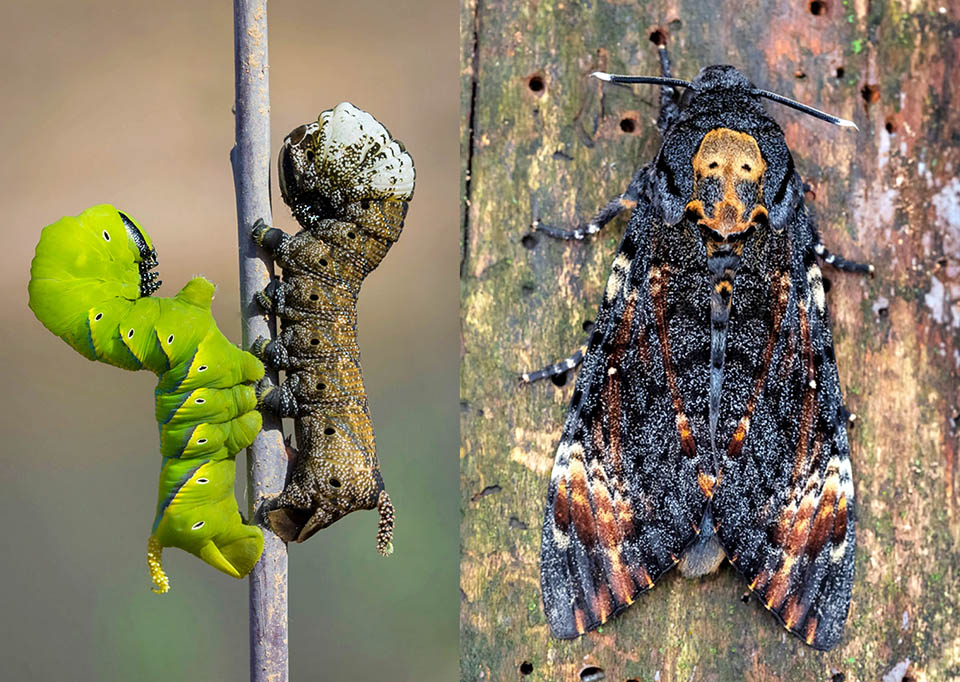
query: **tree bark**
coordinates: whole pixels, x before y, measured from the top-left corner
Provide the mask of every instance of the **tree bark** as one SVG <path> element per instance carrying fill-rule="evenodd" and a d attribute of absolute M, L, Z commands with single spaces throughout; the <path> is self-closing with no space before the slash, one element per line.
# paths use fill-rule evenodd
<path fill-rule="evenodd" d="M 267 285 L 273 273 L 272 261 L 254 245 L 250 235 L 253 224 L 259 218 L 272 225 L 270 201 L 270 120 L 266 0 L 234 0 L 236 96 L 236 144 L 231 154 L 237 201 L 243 347 L 247 348 L 260 336 L 274 338 L 274 324 L 257 306 L 254 296 Z M 249 576 L 250 652 L 250 682 L 285 682 L 288 678 L 287 551 L 285 543 L 262 523 L 259 509 L 265 498 L 281 493 L 284 485 L 287 463 L 280 420 L 265 411 L 262 430 L 247 452 L 247 491 L 250 519 L 257 519 L 264 532 L 265 540 L 263 554 Z M 276 371 L 267 374 L 277 384 Z"/>
<path fill-rule="evenodd" d="M 468 0 L 462 8 L 463 213 L 461 430 L 462 448 L 461 667 L 463 680 L 748 680 L 945 680 L 960 677 L 960 551 L 956 468 L 960 348 L 960 109 L 953 95 L 960 84 L 960 3 L 850 0 L 718 2 L 677 1 L 649 3 Z M 713 575 L 693 582 L 671 572 L 619 617 L 577 641 L 553 640 L 542 613 L 538 565 L 540 530 L 549 474 L 574 381 L 518 386 L 517 375 L 567 356 L 584 342 L 583 323 L 595 315 L 625 219 L 583 242 L 560 242 L 529 231 L 535 203 L 545 222 L 573 228 L 624 189 L 635 169 L 652 159 L 661 142 L 655 126 L 660 91 L 654 86 L 613 87 L 588 77 L 592 71 L 659 75 L 653 31 L 666 35 L 676 77 L 690 79 L 706 64 L 733 63 L 758 86 L 856 121 L 861 132 L 852 134 L 771 102 L 766 106 L 784 130 L 799 171 L 812 188 L 806 199 L 829 249 L 876 265 L 872 280 L 823 267 L 846 406 L 859 417 L 849 432 L 858 508 L 856 578 L 843 642 L 834 651 L 819 654 L 791 636 L 756 602 L 729 563 Z"/>

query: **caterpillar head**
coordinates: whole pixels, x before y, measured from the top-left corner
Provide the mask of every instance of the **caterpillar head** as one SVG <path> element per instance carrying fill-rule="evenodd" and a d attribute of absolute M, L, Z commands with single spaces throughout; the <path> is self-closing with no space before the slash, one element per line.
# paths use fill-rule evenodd
<path fill-rule="evenodd" d="M 322 112 L 317 121 L 297 127 L 285 139 L 279 154 L 279 183 L 284 201 L 289 206 L 300 225 L 306 228 L 316 227 L 321 220 L 343 215 L 349 204 L 374 200 L 392 200 L 407 201 L 412 198 L 415 174 L 412 158 L 401 143 L 393 139 L 387 129 L 372 116 L 344 101 L 333 109 Z"/>

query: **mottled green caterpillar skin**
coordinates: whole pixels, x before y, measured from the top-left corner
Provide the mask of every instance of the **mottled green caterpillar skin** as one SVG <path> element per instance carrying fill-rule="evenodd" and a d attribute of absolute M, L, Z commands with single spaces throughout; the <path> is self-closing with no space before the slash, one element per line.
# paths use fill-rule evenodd
<path fill-rule="evenodd" d="M 252 383 L 264 377 L 262 362 L 236 347 L 219 331 L 210 309 L 215 286 L 203 277 L 193 278 L 173 299 L 149 296 L 160 284 L 150 269 L 156 265 L 156 254 L 148 235 L 136 222 L 110 205 L 97 205 L 74 217 L 66 217 L 44 228 L 31 268 L 30 305 L 40 322 L 85 357 L 130 370 L 148 369 L 159 376 L 155 400 L 162 458 L 156 513 L 149 544 L 148 562 L 157 592 L 166 592 L 170 584 L 162 570 L 160 555 L 163 547 L 181 547 L 223 572 L 239 579 L 249 573 L 263 549 L 261 529 L 244 523 L 233 493 L 236 453 L 251 444 L 262 424 Z"/>
<path fill-rule="evenodd" d="M 371 419 L 362 379 L 356 331 L 356 304 L 362 280 L 376 267 L 399 236 L 414 187 L 415 173 L 412 158 L 376 119 L 346 102 L 320 114 L 317 121 L 294 129 L 285 140 L 279 156 L 279 179 L 283 197 L 303 229 L 293 236 L 261 224 L 254 229 L 254 239 L 271 253 L 283 270 L 283 282 L 274 281 L 257 297 L 263 307 L 281 317 L 282 331 L 275 341 L 258 340 L 252 350 L 274 368 L 286 370 L 286 379 L 278 388 L 265 383 L 260 386 L 261 403 L 279 415 L 294 417 L 299 453 L 289 483 L 266 515 L 274 531 L 285 540 L 301 542 L 353 510 L 378 508 L 380 515 L 377 546 L 382 555 L 392 551 L 393 509 L 379 470 Z"/>

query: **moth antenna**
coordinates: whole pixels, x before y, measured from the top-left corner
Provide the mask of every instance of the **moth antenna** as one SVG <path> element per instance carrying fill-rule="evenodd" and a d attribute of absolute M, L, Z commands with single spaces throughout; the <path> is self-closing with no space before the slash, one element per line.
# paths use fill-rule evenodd
<path fill-rule="evenodd" d="M 790 107 L 819 119 L 838 126 L 852 128 L 859 131 L 858 126 L 852 121 L 835 116 L 775 93 L 766 90 L 754 89 L 753 94 L 758 96 L 767 98 Z"/>
<path fill-rule="evenodd" d="M 691 83 L 687 81 L 680 79 L 650 76 L 634 76 L 611 74 L 597 71 L 590 75 L 602 81 L 618 84 L 656 84 L 675 87 L 691 87 Z"/>

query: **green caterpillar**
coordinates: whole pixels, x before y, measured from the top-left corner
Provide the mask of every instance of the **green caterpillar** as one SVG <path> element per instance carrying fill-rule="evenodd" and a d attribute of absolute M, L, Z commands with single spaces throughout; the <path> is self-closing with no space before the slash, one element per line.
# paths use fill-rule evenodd
<path fill-rule="evenodd" d="M 155 393 L 162 459 L 156 514 L 148 544 L 147 562 L 156 593 L 167 592 L 170 583 L 161 566 L 162 548 L 180 547 L 230 576 L 241 578 L 249 573 L 261 554 L 264 539 L 260 528 L 245 524 L 233 493 L 236 453 L 251 444 L 262 425 L 252 383 L 264 377 L 264 367 L 254 356 L 235 347 L 218 329 L 210 309 L 215 286 L 203 277 L 192 278 L 174 298 L 150 297 L 160 284 L 152 268 L 157 265 L 156 253 L 146 232 L 135 221 L 111 205 L 96 205 L 75 217 L 65 217 L 43 229 L 31 267 L 29 306 L 44 326 L 85 357 L 129 370 L 149 369 L 160 377 Z"/>
<path fill-rule="evenodd" d="M 356 301 L 363 278 L 376 267 L 399 236 L 414 188 L 415 174 L 412 157 L 374 117 L 346 102 L 320 114 L 317 121 L 298 127 L 286 137 L 279 155 L 279 182 L 283 197 L 303 229 L 293 236 L 258 222 L 253 231 L 254 241 L 271 253 L 283 270 L 283 282 L 273 281 L 257 296 L 262 308 L 279 316 L 283 328 L 276 340 L 258 339 L 251 350 L 274 368 L 286 370 L 286 380 L 277 388 L 265 380 L 257 386 L 261 404 L 281 416 L 294 417 L 299 453 L 288 484 L 280 496 L 272 500 L 266 517 L 275 533 L 285 540 L 301 542 L 354 510 L 377 508 L 380 516 L 377 538 L 377 551 L 387 556 L 392 550 L 394 511 L 379 470 L 369 409 L 362 380 L 356 330 Z"/>

